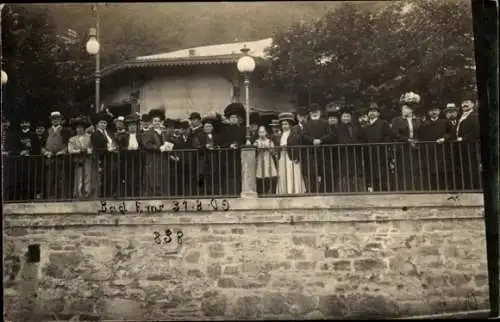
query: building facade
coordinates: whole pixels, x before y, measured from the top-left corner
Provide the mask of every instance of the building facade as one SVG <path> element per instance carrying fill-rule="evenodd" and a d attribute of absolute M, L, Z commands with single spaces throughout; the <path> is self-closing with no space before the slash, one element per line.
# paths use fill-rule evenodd
<path fill-rule="evenodd" d="M 269 62 L 265 57 L 265 48 L 271 46 L 272 38 L 252 42 L 226 44 L 200 47 L 175 51 L 162 54 L 140 57 L 104 69 L 102 73 L 103 81 L 103 103 L 108 106 L 117 106 L 129 104 L 134 112 L 146 113 L 151 109 L 162 108 L 171 117 L 186 117 L 188 113 L 196 111 L 202 114 L 220 112 L 231 102 L 244 101 L 243 77 L 237 70 L 236 64 L 241 55 L 240 49 L 246 45 L 250 50 L 249 54 L 256 60 L 256 69 L 250 76 L 250 106 L 253 111 L 291 111 L 294 107 L 289 96 L 274 90 L 264 80 Z"/>

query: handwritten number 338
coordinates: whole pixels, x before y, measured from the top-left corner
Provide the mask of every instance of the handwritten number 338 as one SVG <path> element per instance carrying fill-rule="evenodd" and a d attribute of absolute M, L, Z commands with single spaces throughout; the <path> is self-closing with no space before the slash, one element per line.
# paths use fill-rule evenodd
<path fill-rule="evenodd" d="M 168 228 L 165 232 L 165 237 L 163 237 L 163 243 L 166 244 L 171 243 L 173 238 L 172 237 L 172 231 L 169 229 Z M 161 235 L 159 232 L 155 231 L 154 234 L 154 242 L 159 245 L 162 244 L 162 240 Z M 177 238 L 177 242 L 180 246 L 183 242 L 182 240 L 183 236 L 183 232 L 182 231 L 178 231 L 176 232 Z"/>

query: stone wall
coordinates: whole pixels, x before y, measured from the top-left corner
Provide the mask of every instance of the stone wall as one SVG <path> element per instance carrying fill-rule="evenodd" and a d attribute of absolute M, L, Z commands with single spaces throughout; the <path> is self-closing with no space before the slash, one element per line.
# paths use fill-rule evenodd
<path fill-rule="evenodd" d="M 249 200 L 239 199 L 229 200 L 229 211 L 139 214 L 135 212 L 135 202 L 125 202 L 125 214 L 96 213 L 99 203 L 37 204 L 5 204 L 4 259 L 5 302 L 7 318 L 16 321 L 27 321 L 29 316 L 44 316 L 53 320 L 79 315 L 84 318 L 193 320 L 208 319 L 266 319 L 401 316 L 482 309 L 488 309 L 488 289 L 482 195 L 463 195 L 349 196 L 321 198 L 292 198 Z M 39 263 L 26 263 L 27 245 L 40 244 L 41 258 Z M 167 229 L 172 230 L 172 243 L 155 244 L 154 231 L 162 233 Z M 177 243 L 177 231 L 182 231 L 182 244 Z M 35 271 L 36 279 L 26 278 Z"/>

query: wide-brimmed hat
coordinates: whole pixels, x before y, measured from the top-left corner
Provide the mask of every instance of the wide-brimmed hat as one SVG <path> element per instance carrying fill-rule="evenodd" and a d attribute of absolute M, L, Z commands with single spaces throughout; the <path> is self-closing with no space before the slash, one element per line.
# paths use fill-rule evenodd
<path fill-rule="evenodd" d="M 131 115 L 127 115 L 124 119 L 124 123 L 128 125 L 129 124 L 134 124 L 132 123 L 138 124 L 140 120 L 138 116 L 135 114 L 129 114 Z"/>
<path fill-rule="evenodd" d="M 150 113 L 148 113 L 151 119 L 158 117 L 162 122 L 165 118 L 165 111 L 160 109 L 153 109 L 148 112 Z"/>
<path fill-rule="evenodd" d="M 250 124 L 256 124 L 260 125 L 261 121 L 261 117 L 259 113 L 257 112 L 252 112 L 250 115 Z"/>
<path fill-rule="evenodd" d="M 278 120 L 280 124 L 284 121 L 288 121 L 292 123 L 295 123 L 295 118 L 293 114 L 294 113 L 285 112 L 278 114 Z"/>
<path fill-rule="evenodd" d="M 70 119 L 70 125 L 74 128 L 78 127 L 76 126 L 81 126 L 85 128 L 89 126 L 90 124 L 90 123 L 87 117 L 82 116 L 78 116 Z"/>
<path fill-rule="evenodd" d="M 191 114 L 190 112 L 189 119 L 190 120 L 196 119 L 201 120 L 202 118 L 200 114 L 201 113 L 196 112 L 192 112 Z"/>
<path fill-rule="evenodd" d="M 171 118 L 167 118 L 165 121 L 165 126 L 168 127 L 175 127 L 176 122 L 177 121 Z"/>
<path fill-rule="evenodd" d="M 62 119 L 63 117 L 63 115 L 58 111 L 53 111 L 52 113 L 51 111 L 50 118 L 52 119 L 57 118 Z"/>
<path fill-rule="evenodd" d="M 453 111 L 459 111 L 459 109 L 456 105 L 455 103 L 448 103 L 444 109 L 444 112 Z"/>
<path fill-rule="evenodd" d="M 92 116 L 92 120 L 94 124 L 99 123 L 97 122 L 104 121 L 109 122 L 110 117 L 107 113 L 103 112 L 99 112 L 101 113 L 97 113 Z"/>
<path fill-rule="evenodd" d="M 231 115 L 235 115 L 241 118 L 244 118 L 245 114 L 245 110 L 244 106 L 240 103 L 231 103 L 225 108 L 224 112 L 224 116 L 228 119 Z"/>

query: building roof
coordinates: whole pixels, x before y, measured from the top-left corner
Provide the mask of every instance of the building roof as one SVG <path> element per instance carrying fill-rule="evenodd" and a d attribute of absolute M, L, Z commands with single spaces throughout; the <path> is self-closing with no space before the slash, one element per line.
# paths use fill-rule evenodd
<path fill-rule="evenodd" d="M 104 68 L 101 72 L 101 76 L 106 76 L 116 71 L 129 68 L 154 67 L 177 66 L 200 65 L 236 63 L 241 56 L 241 49 L 244 45 L 250 50 L 248 54 L 255 58 L 257 64 L 267 61 L 265 52 L 266 48 L 270 47 L 272 43 L 272 38 L 267 38 L 256 41 L 232 43 L 195 47 L 158 54 L 146 56 L 142 56 L 117 64 Z"/>

